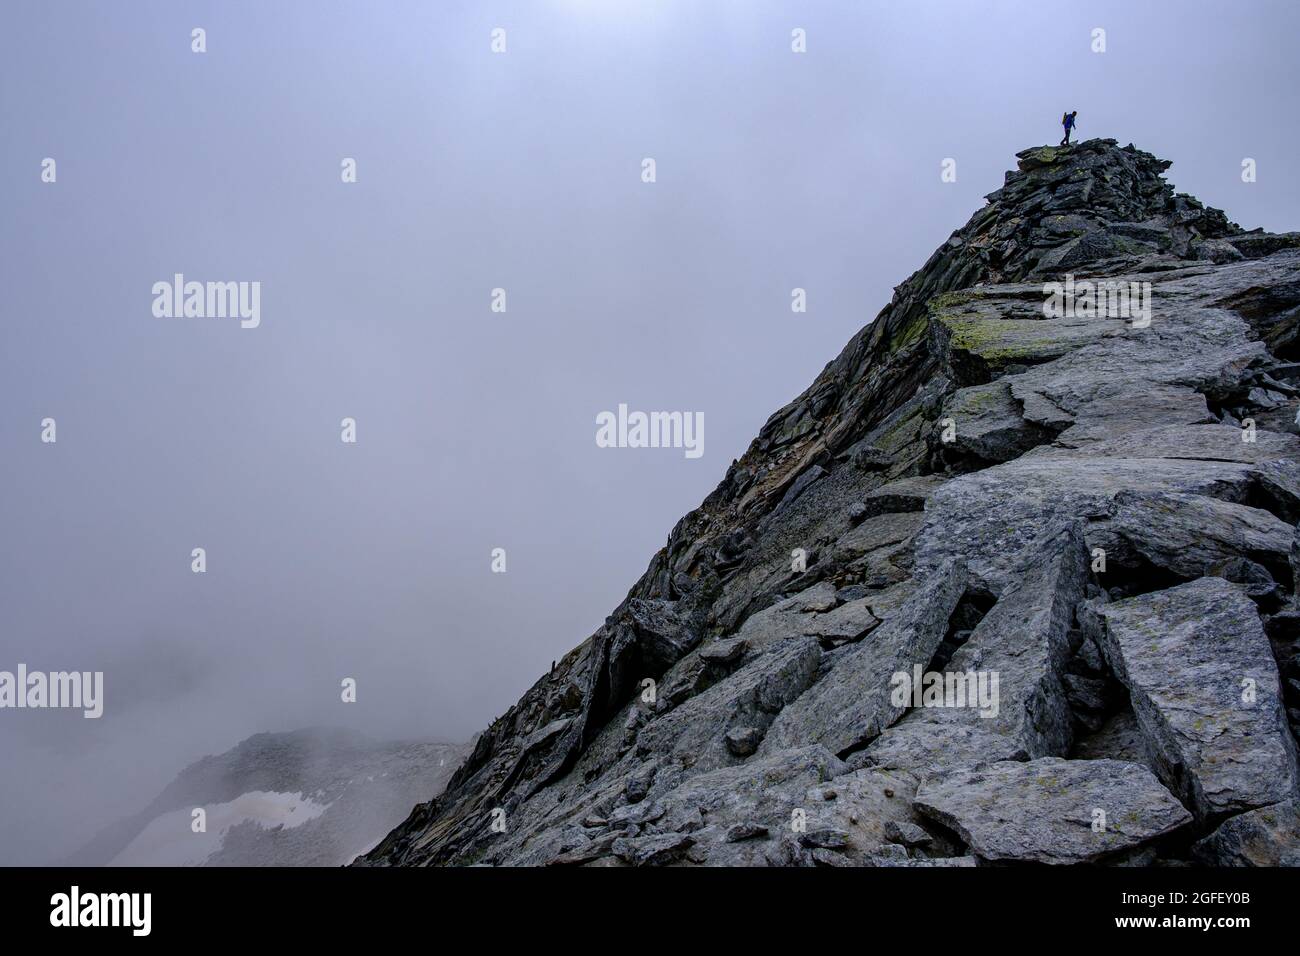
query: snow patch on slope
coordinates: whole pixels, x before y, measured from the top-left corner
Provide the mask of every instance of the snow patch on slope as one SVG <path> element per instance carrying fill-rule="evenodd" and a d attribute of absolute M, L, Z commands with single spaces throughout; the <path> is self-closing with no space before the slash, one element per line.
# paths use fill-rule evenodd
<path fill-rule="evenodd" d="M 165 813 L 151 821 L 128 845 L 109 862 L 109 866 L 200 866 L 220 849 L 228 829 L 245 822 L 253 822 L 265 829 L 297 827 L 321 815 L 329 805 L 316 803 L 301 793 L 282 793 L 252 790 L 229 802 L 205 806 L 207 832 L 195 833 L 191 831 L 192 809 L 185 809 Z"/>

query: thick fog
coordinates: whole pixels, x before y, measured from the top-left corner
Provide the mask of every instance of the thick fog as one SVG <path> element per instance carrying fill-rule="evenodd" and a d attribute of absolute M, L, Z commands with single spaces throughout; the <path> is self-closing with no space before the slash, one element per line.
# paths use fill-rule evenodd
<path fill-rule="evenodd" d="M 773 0 L 554 0 L 550 2 L 23 3 L 0 9 L 0 669 L 103 671 L 103 717 L 56 709 L 0 709 L 0 864 L 48 862 L 77 847 L 106 823 L 141 810 L 187 763 L 257 732 L 328 723 L 386 736 L 467 740 L 604 620 L 681 517 L 708 494 L 772 412 L 798 394 L 915 269 L 998 188 L 1018 149 L 1058 140 L 1061 112 L 1076 108 L 1081 137 L 1114 137 L 1175 161 L 1169 179 L 1249 228 L 1300 229 L 1295 100 L 1300 9 L 1294 3 L 780 2 Z M 595 418 L 620 406 L 703 414 L 702 455 L 673 448 L 599 448 Z M 260 283 L 257 318 L 161 316 L 155 285 L 186 281 Z M 807 312 L 791 311 L 792 289 L 806 289 Z M 343 679 L 356 679 L 356 703 L 342 702 Z M 1242 182 L 1243 159 L 1256 160 L 1257 182 Z M 956 182 L 941 181 L 943 160 L 955 159 Z"/>

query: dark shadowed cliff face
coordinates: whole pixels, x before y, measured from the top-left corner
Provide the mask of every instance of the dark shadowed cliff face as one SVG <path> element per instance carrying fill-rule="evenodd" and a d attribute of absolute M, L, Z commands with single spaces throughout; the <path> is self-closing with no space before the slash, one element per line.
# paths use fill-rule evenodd
<path fill-rule="evenodd" d="M 682 519 L 621 606 L 485 732 L 442 796 L 419 807 L 364 860 L 370 864 L 795 864 L 966 865 L 989 861 L 1285 861 L 1296 857 L 1294 689 L 1300 689 L 1292 550 L 1300 509 L 1299 368 L 1300 236 L 1249 233 L 1161 180 L 1168 163 L 1106 139 L 1026 151 L 990 202 L 949 238 L 799 398 L 774 415 L 700 508 Z M 948 697 L 901 691 L 915 675 L 943 672 Z"/>

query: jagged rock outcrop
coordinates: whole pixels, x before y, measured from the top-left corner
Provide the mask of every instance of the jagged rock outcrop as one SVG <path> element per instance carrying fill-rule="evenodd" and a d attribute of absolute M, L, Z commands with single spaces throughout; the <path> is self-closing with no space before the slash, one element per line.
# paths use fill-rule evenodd
<path fill-rule="evenodd" d="M 996 714 L 978 706 L 913 708 L 906 717 L 879 735 L 866 752 L 875 765 L 931 771 L 976 766 L 987 762 L 1064 755 L 1072 743 L 1073 721 L 1064 681 L 1064 667 L 1072 652 L 1070 634 L 1075 608 L 1087 592 L 1088 560 L 1080 522 L 1048 534 L 1020 571 L 1018 577 L 951 658 L 944 670 L 954 673 L 998 673 Z"/>
<path fill-rule="evenodd" d="M 1027 150 L 985 207 L 949 238 L 799 398 L 773 416 L 700 507 L 681 520 L 619 609 L 488 729 L 441 796 L 419 807 L 362 861 L 370 865 L 511 864 L 963 865 L 1017 863 L 1293 860 L 1294 733 L 1300 722 L 1300 610 L 1296 606 L 1300 501 L 1300 235 L 1248 232 L 1163 181 L 1168 162 L 1108 139 Z"/>

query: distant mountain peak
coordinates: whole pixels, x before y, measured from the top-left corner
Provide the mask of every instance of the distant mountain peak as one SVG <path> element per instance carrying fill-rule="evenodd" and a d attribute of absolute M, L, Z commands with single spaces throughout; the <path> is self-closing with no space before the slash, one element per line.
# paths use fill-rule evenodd
<path fill-rule="evenodd" d="M 421 741 L 383 742 L 346 728 L 316 727 L 250 736 L 222 754 L 204 757 L 189 766 L 143 811 L 106 829 L 68 862 L 85 865 L 342 865 L 375 843 L 418 802 L 438 792 L 467 752 L 464 746 Z M 191 816 L 196 808 L 204 809 L 206 832 L 194 833 Z"/>

